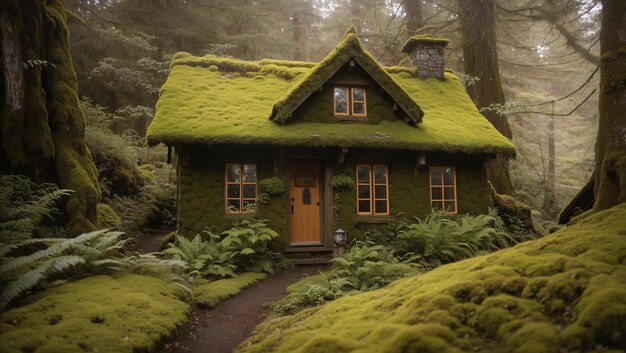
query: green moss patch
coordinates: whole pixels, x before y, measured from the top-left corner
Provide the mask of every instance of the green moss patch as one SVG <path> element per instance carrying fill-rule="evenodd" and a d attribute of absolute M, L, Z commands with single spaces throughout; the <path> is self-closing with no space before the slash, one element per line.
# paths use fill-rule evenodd
<path fill-rule="evenodd" d="M 283 116 L 294 108 L 296 86 L 304 86 L 297 92 L 309 92 L 309 88 L 317 85 L 303 83 L 313 72 L 309 65 L 274 60 L 254 62 L 208 56 L 202 58 L 179 54 L 173 63 L 169 77 L 162 89 L 155 117 L 148 130 L 147 141 L 152 145 L 163 143 L 171 145 L 190 144 L 212 145 L 216 144 L 302 146 L 321 147 L 334 146 L 457 152 L 480 154 L 500 153 L 513 156 L 515 147 L 494 128 L 478 111 L 454 74 L 446 71 L 444 80 L 433 79 L 421 80 L 415 77 L 414 69 L 391 67 L 377 73 L 388 81 L 387 85 L 397 87 L 399 93 L 393 99 L 400 100 L 399 95 L 418 105 L 425 114 L 419 126 L 411 126 L 401 120 L 392 121 L 384 120 L 374 123 L 343 122 L 328 124 L 306 121 L 307 119 L 291 119 L 288 123 L 278 124 L 268 118 L 273 110 Z M 349 34 L 343 45 L 351 48 L 360 44 L 354 34 Z M 364 58 L 359 64 L 371 75 L 373 68 L 368 68 Z M 328 60 L 339 60 L 341 55 L 336 54 Z M 399 103 L 406 110 L 410 109 Z"/>
<path fill-rule="evenodd" d="M 28 299 L 30 303 L 4 313 L 0 317 L 0 346 L 3 352 L 83 352 L 88 351 L 99 352 L 142 352 L 155 351 L 161 342 L 170 336 L 187 321 L 190 308 L 183 300 L 185 292 L 181 287 L 155 278 L 123 273 L 113 276 L 95 276 L 49 289 Z"/>
<path fill-rule="evenodd" d="M 219 280 L 205 284 L 200 285 L 194 288 L 194 300 L 197 305 L 202 308 L 211 308 L 220 302 L 230 297 L 239 293 L 242 289 L 259 281 L 265 278 L 267 274 L 263 273 L 244 273 L 232 278 Z"/>
<path fill-rule="evenodd" d="M 570 227 L 543 238 L 490 254 L 443 266 L 425 274 L 397 281 L 383 289 L 342 298 L 318 308 L 306 310 L 290 316 L 274 318 L 258 327 L 255 335 L 239 347 L 240 352 L 413 352 L 545 352 L 623 350 L 626 345 L 626 269 L 623 260 L 626 256 L 626 203 L 608 210 L 597 213 Z"/>

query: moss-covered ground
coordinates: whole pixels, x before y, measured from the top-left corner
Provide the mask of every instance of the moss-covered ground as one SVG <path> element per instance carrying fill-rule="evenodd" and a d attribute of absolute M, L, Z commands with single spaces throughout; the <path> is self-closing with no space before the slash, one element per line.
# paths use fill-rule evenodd
<path fill-rule="evenodd" d="M 305 310 L 291 316 L 273 318 L 258 327 L 256 334 L 240 346 L 239 352 L 465 352 L 530 352 L 623 351 L 626 347 L 626 203 L 591 216 L 577 224 L 546 237 L 491 254 L 443 266 L 425 274 L 395 282 L 383 289 L 343 298 L 318 308 Z"/>
<path fill-rule="evenodd" d="M 253 284 L 265 278 L 267 274 L 263 273 L 244 273 L 232 278 L 224 279 L 198 285 L 193 291 L 195 304 L 202 308 L 211 308 L 221 301 L 239 293 L 243 288 Z"/>
<path fill-rule="evenodd" d="M 184 300 L 187 293 L 180 287 L 156 278 L 130 274 L 120 274 L 112 276 L 94 276 L 73 283 L 63 284 L 47 290 L 27 299 L 29 303 L 0 315 L 0 351 L 9 353 L 14 352 L 142 352 L 155 351 L 160 342 L 174 334 L 187 320 L 191 308 Z"/>

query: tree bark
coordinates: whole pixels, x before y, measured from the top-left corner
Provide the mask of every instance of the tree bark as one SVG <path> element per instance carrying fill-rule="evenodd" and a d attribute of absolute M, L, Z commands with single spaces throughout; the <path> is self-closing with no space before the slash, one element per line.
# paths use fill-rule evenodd
<path fill-rule="evenodd" d="M 477 77 L 481 80 L 466 88 L 468 93 L 478 108 L 488 107 L 494 104 L 504 105 L 505 99 L 500 78 L 496 41 L 494 5 L 493 0 L 457 0 L 463 41 L 464 72 L 468 75 Z M 509 173 L 509 164 L 507 158 L 503 156 L 498 156 L 488 163 L 487 170 L 489 179 L 498 193 L 512 195 L 513 189 Z M 508 138 L 512 138 L 512 133 L 506 116 L 499 114 L 492 110 L 483 112 L 483 114 L 499 132 Z"/>
<path fill-rule="evenodd" d="M 0 134 L 2 141 L 0 152 L 0 172 L 25 175 L 39 182 L 55 182 L 63 188 L 74 190 L 65 203 L 65 211 L 67 218 L 67 231 L 71 236 L 95 229 L 97 224 L 96 204 L 100 196 L 96 170 L 84 141 L 84 117 L 78 103 L 77 80 L 70 56 L 66 13 L 61 0 L 5 0 L 0 3 L 0 25 L 2 69 L 0 73 L 0 94 L 3 98 L 0 108 Z"/>
<path fill-rule="evenodd" d="M 600 38 L 601 51 L 600 66 L 601 74 L 600 83 L 598 132 L 595 149 L 594 190 L 595 199 L 594 206 L 594 211 L 606 209 L 626 201 L 626 3 L 622 0 L 602 0 L 602 16 Z"/>

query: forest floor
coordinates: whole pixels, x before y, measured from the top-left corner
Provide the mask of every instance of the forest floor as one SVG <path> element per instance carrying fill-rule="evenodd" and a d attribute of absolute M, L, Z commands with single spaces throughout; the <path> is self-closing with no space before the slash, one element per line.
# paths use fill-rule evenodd
<path fill-rule="evenodd" d="M 306 276 L 316 275 L 327 268 L 316 266 L 297 267 L 278 273 L 248 287 L 238 294 L 220 303 L 212 309 L 206 310 L 195 308 L 186 331 L 175 341 L 165 345 L 162 352 L 167 353 L 199 352 L 224 353 L 230 353 L 246 338 L 251 335 L 254 328 L 265 319 L 270 312 L 269 304 L 276 301 L 286 295 L 286 288 Z"/>
<path fill-rule="evenodd" d="M 162 228 L 151 230 L 146 234 L 139 237 L 136 242 L 135 249 L 145 254 L 153 252 L 157 252 L 162 250 L 161 248 L 165 240 L 175 229 Z"/>

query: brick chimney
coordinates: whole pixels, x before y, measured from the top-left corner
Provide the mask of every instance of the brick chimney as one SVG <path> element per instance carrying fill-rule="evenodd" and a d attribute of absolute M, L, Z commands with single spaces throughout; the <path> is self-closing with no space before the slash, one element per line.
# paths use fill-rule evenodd
<path fill-rule="evenodd" d="M 409 53 L 409 67 L 413 68 L 417 68 L 420 79 L 425 79 L 433 77 L 444 80 L 444 49 L 450 40 L 439 38 L 435 38 L 430 35 L 418 35 L 409 38 L 402 48 L 402 52 Z"/>

